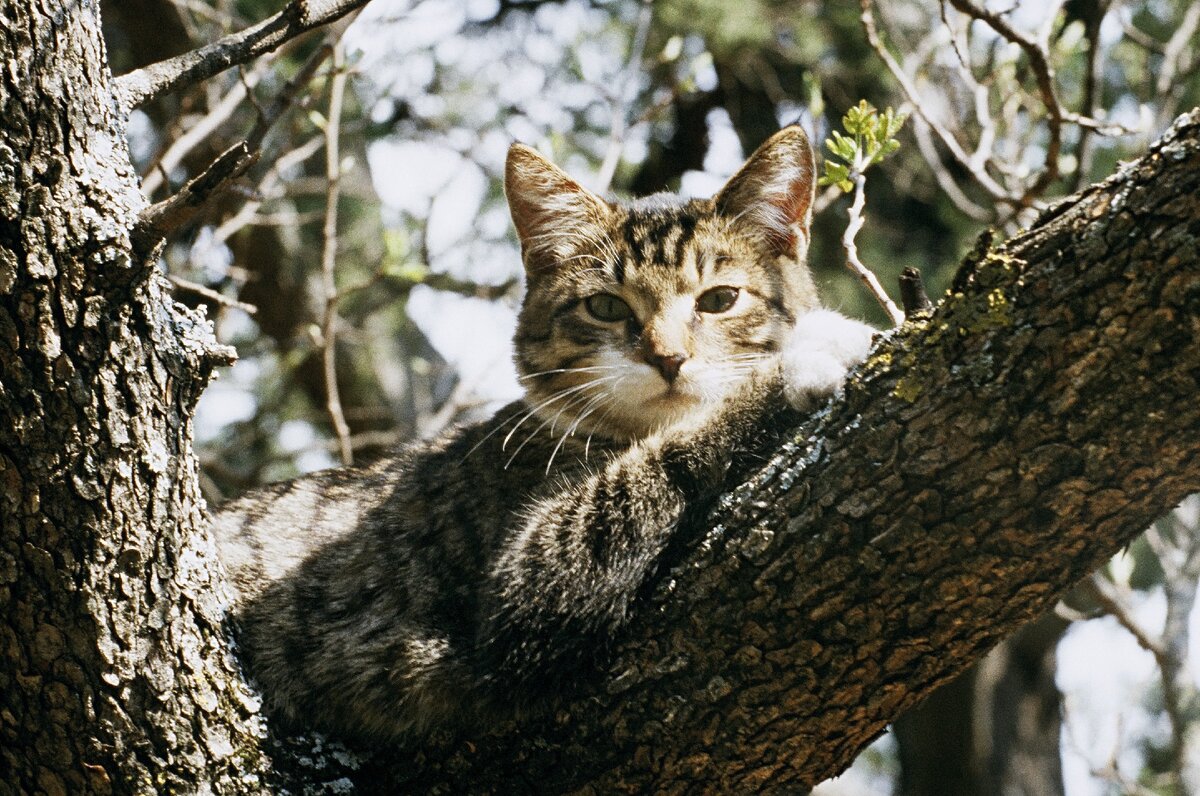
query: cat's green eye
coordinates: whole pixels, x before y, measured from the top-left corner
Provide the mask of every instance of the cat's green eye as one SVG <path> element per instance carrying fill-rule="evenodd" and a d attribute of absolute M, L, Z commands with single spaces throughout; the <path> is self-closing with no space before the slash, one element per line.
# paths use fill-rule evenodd
<path fill-rule="evenodd" d="M 595 318 L 604 322 L 618 322 L 630 319 L 633 315 L 632 310 L 627 303 L 615 295 L 604 293 L 600 293 L 588 297 L 584 302 L 587 310 Z"/>
<path fill-rule="evenodd" d="M 735 303 L 739 295 L 739 289 L 731 287 L 717 287 L 703 293 L 697 300 L 696 306 L 699 311 L 707 313 L 722 313 L 728 311 Z"/>

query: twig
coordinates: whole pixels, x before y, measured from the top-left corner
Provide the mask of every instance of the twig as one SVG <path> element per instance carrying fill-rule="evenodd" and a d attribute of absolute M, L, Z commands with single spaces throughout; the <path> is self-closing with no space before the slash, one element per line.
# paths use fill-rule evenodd
<path fill-rule="evenodd" d="M 640 73 L 652 16 L 652 0 L 642 0 L 641 6 L 627 63 L 622 71 L 622 78 L 618 89 L 611 98 L 610 106 L 611 120 L 609 138 L 605 156 L 599 169 L 596 184 L 596 192 L 603 193 L 609 190 L 623 149 L 625 136 L 629 126 L 628 109 L 633 99 L 633 91 Z"/>
<path fill-rule="evenodd" d="M 879 35 L 873 15 L 873 0 L 860 0 L 861 12 L 860 18 L 870 44 L 900 85 L 916 113 L 935 132 L 951 154 L 985 191 L 997 201 L 1011 203 L 1017 199 L 987 173 L 963 148 L 954 136 L 926 111 L 919 91 L 906 72 L 887 49 Z"/>
<path fill-rule="evenodd" d="M 225 295 L 204 285 L 183 278 L 169 273 L 167 278 L 178 288 L 201 296 L 223 306 L 239 309 L 252 315 L 258 312 L 257 307 Z"/>
<path fill-rule="evenodd" d="M 1185 48 L 1193 39 L 1200 24 L 1200 3 L 1192 2 L 1188 6 L 1179 26 L 1164 47 L 1162 64 L 1155 86 L 1157 96 L 1163 98 L 1163 105 L 1159 115 L 1159 127 L 1164 126 L 1173 117 L 1180 87 L 1175 80 Z"/>
<path fill-rule="evenodd" d="M 134 251 L 144 259 L 162 239 L 195 216 L 207 202 L 228 186 L 229 181 L 240 176 L 258 160 L 258 153 L 251 151 L 245 142 L 239 142 L 224 152 L 202 173 L 192 180 L 174 195 L 145 209 L 138 218 L 131 235 Z"/>
<path fill-rule="evenodd" d="M 923 116 L 917 114 L 913 124 L 914 137 L 918 146 L 918 150 L 931 170 L 938 185 L 944 193 L 959 210 L 973 220 L 987 223 L 992 217 L 992 213 L 972 201 L 962 190 L 947 169 L 930 136 L 930 127 Z"/>
<path fill-rule="evenodd" d="M 855 238 L 865 221 L 863 214 L 865 202 L 865 178 L 861 156 L 856 159 L 851 175 L 855 188 L 853 203 L 849 209 L 849 222 L 842 238 L 842 243 L 847 255 L 846 265 L 864 283 L 890 317 L 894 325 L 900 325 L 904 320 L 904 315 L 887 294 L 875 275 L 859 260 Z"/>
<path fill-rule="evenodd" d="M 294 0 L 275 15 L 249 28 L 192 51 L 125 74 L 116 79 L 115 93 L 126 112 L 181 86 L 200 82 L 230 67 L 243 63 L 277 48 L 291 39 L 308 31 L 337 20 L 365 4 L 368 0 Z"/>
<path fill-rule="evenodd" d="M 261 145 L 267 133 L 273 125 L 292 105 L 302 89 L 310 83 L 320 67 L 333 53 L 334 48 L 348 25 L 340 24 L 327 35 L 325 42 L 314 51 L 293 77 L 277 94 L 273 102 L 264 110 L 260 111 L 258 118 L 247 139 L 251 146 L 257 147 Z"/>
<path fill-rule="evenodd" d="M 950 4 L 958 11 L 985 23 L 1003 38 L 1021 48 L 1025 53 L 1035 77 L 1042 102 L 1049 117 L 1048 124 L 1049 137 L 1042 171 L 1032 185 L 1028 186 L 1019 200 L 1020 207 L 1028 207 L 1036 197 L 1040 196 L 1059 174 L 1064 111 L 1055 93 L 1053 69 L 1047 59 L 1046 51 L 1035 41 L 1016 30 L 1000 15 L 987 9 L 978 7 L 970 0 L 949 0 Z"/>
<path fill-rule="evenodd" d="M 346 77 L 343 46 L 339 43 L 334 48 L 332 56 L 332 75 L 328 116 L 325 128 L 327 195 L 323 231 L 322 264 L 322 279 L 325 301 L 321 330 L 322 357 L 327 399 L 327 410 L 339 442 L 342 463 L 347 465 L 353 464 L 353 451 L 350 441 L 350 432 L 342 409 L 336 375 L 336 348 L 337 294 L 335 271 L 337 248 L 337 223 L 341 170 L 339 147 L 339 133 Z"/>
<path fill-rule="evenodd" d="M 1097 109 L 1097 89 L 1099 77 L 1100 28 L 1109 9 L 1109 0 L 1100 0 L 1096 5 L 1098 12 L 1087 20 L 1085 34 L 1088 41 L 1085 63 L 1083 94 L 1081 106 L 1083 113 L 1090 117 L 1094 117 Z M 1091 169 L 1093 150 L 1093 129 L 1084 125 L 1080 130 L 1076 150 L 1076 167 L 1072 187 L 1073 192 L 1079 190 Z"/>
<path fill-rule="evenodd" d="M 1098 572 L 1092 574 L 1091 578 L 1084 582 L 1089 584 L 1094 597 L 1103 609 L 1133 636 L 1138 645 L 1153 655 L 1160 669 L 1165 668 L 1166 651 L 1158 640 L 1151 638 L 1150 634 L 1132 615 L 1116 587 Z"/>
<path fill-rule="evenodd" d="M 236 214 L 221 223 L 214 231 L 214 239 L 218 242 L 224 242 L 242 228 L 252 223 L 259 208 L 263 205 L 266 198 L 273 198 L 272 194 L 282 179 L 282 173 L 294 165 L 302 162 L 318 151 L 324 143 L 323 136 L 315 136 L 299 147 L 279 157 L 262 178 L 257 187 L 256 192 L 263 199 L 254 199 L 243 204 Z"/>
<path fill-rule="evenodd" d="M 241 80 L 237 81 L 221 99 L 206 115 L 192 125 L 166 148 L 142 179 L 142 191 L 150 197 L 164 182 L 166 178 L 196 146 L 208 138 L 213 131 L 230 117 L 250 91 L 261 79 L 270 67 L 264 63 L 259 65 Z M 246 140 L 250 149 L 258 149 L 258 143 Z"/>

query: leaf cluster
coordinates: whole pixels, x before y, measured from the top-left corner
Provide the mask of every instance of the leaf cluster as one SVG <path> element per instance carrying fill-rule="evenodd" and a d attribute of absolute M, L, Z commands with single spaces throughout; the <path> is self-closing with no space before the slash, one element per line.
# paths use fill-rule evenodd
<path fill-rule="evenodd" d="M 881 113 L 865 100 L 860 100 L 858 104 L 850 108 L 841 120 L 846 134 L 833 130 L 825 143 L 831 154 L 825 161 L 825 172 L 818 182 L 822 186 L 836 185 L 845 192 L 853 191 L 855 177 L 862 174 L 869 167 L 880 162 L 899 148 L 900 144 L 895 137 L 905 123 L 907 116 L 896 112 L 889 106 Z"/>

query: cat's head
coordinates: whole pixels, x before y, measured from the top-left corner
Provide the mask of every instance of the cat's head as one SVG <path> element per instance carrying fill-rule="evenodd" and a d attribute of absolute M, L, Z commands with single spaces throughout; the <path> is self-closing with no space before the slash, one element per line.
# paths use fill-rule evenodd
<path fill-rule="evenodd" d="M 607 201 L 591 193 L 529 147 L 515 144 L 508 153 L 505 189 L 522 250 L 528 283 L 516 334 L 516 359 L 531 407 L 559 433 L 570 431 L 629 441 L 675 425 L 719 404 L 752 370 L 771 367 L 797 316 L 818 306 L 815 290 L 805 262 L 815 179 L 815 160 L 805 133 L 796 126 L 783 129 L 761 146 L 713 199 L 692 201 L 663 194 L 629 202 Z"/>

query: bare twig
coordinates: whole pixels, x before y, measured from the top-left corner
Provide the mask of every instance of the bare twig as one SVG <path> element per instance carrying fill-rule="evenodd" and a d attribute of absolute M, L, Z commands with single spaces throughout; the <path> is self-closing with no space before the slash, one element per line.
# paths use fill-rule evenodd
<path fill-rule="evenodd" d="M 134 249 L 142 258 L 146 257 L 154 247 L 169 234 L 195 216 L 205 204 L 229 185 L 229 181 L 238 177 L 257 161 L 259 153 L 251 151 L 245 142 L 239 142 L 224 152 L 201 174 L 192 180 L 176 194 L 145 209 L 138 218 L 131 236 Z"/>
<path fill-rule="evenodd" d="M 325 129 L 326 163 L 326 174 L 328 185 L 323 233 L 322 261 L 322 280 L 325 302 L 321 328 L 322 357 L 327 400 L 327 410 L 339 442 L 342 462 L 347 465 L 353 464 L 353 451 L 350 441 L 350 431 L 344 416 L 337 382 L 336 353 L 337 291 L 335 276 L 337 248 L 337 223 L 341 170 L 339 146 L 339 135 L 346 77 L 343 46 L 339 43 L 334 48 L 332 56 L 332 73 L 328 116 Z"/>
<path fill-rule="evenodd" d="M 1134 618 L 1125 599 L 1116 586 L 1098 571 L 1084 582 L 1090 585 L 1092 594 L 1103 610 L 1111 616 L 1134 637 L 1138 645 L 1153 655 L 1159 667 L 1163 668 L 1166 651 L 1158 640 L 1151 637 L 1150 633 Z"/>
<path fill-rule="evenodd" d="M 906 317 L 910 317 L 916 313 L 927 312 L 933 308 L 933 304 L 926 292 L 920 270 L 907 266 L 902 272 L 899 278 L 899 285 L 903 308 Z"/>
<path fill-rule="evenodd" d="M 1046 51 L 1038 42 L 1013 28 L 1003 16 L 988 9 L 977 6 L 970 0 L 949 0 L 950 4 L 958 11 L 986 24 L 1007 41 L 1017 45 L 1025 53 L 1035 77 L 1041 99 L 1049 118 L 1048 123 L 1049 138 L 1042 170 L 1032 185 L 1028 186 L 1019 200 L 1020 206 L 1027 207 L 1044 192 L 1059 174 L 1062 142 L 1062 129 L 1065 113 L 1057 97 L 1054 86 L 1054 72 L 1048 60 Z"/>
<path fill-rule="evenodd" d="M 889 297 L 877 278 L 859 259 L 855 239 L 865 221 L 863 213 L 865 202 L 865 178 L 861 154 L 856 159 L 851 175 L 855 188 L 854 199 L 849 211 L 849 222 L 842 238 L 842 243 L 847 255 L 846 263 L 848 268 L 859 277 L 890 317 L 894 325 L 900 325 L 904 320 L 904 315 Z"/>
<path fill-rule="evenodd" d="M 194 282 L 172 274 L 168 274 L 168 279 L 178 288 L 199 295 L 216 303 L 225 306 L 238 309 L 252 315 L 258 312 L 257 307 L 225 295 L 213 289 L 199 283 Z"/>
<path fill-rule="evenodd" d="M 628 112 L 639 77 L 642 71 L 642 64 L 652 16 L 652 0 L 642 0 L 638 18 L 629 55 L 618 87 L 610 99 L 611 120 L 609 138 L 604 159 L 599 169 L 595 189 L 602 194 L 609 190 L 623 149 L 629 125 Z"/>
<path fill-rule="evenodd" d="M 930 127 L 923 116 L 918 113 L 914 119 L 913 129 L 919 152 L 932 172 L 937 183 L 943 192 L 959 210 L 973 220 L 986 223 L 993 218 L 992 213 L 971 200 L 962 190 L 947 169 L 930 136 Z"/>
<path fill-rule="evenodd" d="M 1100 30 L 1105 16 L 1109 9 L 1109 0 L 1102 0 L 1096 4 L 1097 12 L 1087 20 L 1085 34 L 1088 42 L 1086 54 L 1082 106 L 1082 113 L 1094 118 L 1097 110 L 1100 54 Z M 1087 126 L 1081 126 L 1076 147 L 1076 167 L 1072 184 L 1072 190 L 1079 190 L 1091 169 L 1093 150 L 1093 129 Z"/>
<path fill-rule="evenodd" d="M 332 55 L 334 47 L 341 38 L 348 24 L 338 24 L 327 36 L 325 42 L 314 51 L 289 82 L 276 94 L 275 98 L 267 108 L 260 111 L 258 118 L 247 139 L 251 146 L 258 148 L 272 126 L 292 105 L 299 94 L 311 81 L 322 64 Z"/>
<path fill-rule="evenodd" d="M 1162 99 L 1162 106 L 1159 113 L 1158 126 L 1163 127 L 1173 118 L 1180 88 L 1176 78 L 1182 62 L 1182 57 L 1186 47 L 1191 44 L 1200 25 L 1200 3 L 1189 3 L 1181 22 L 1164 47 L 1162 63 L 1155 85 L 1156 95 Z"/>
<path fill-rule="evenodd" d="M 365 4 L 367 0 L 293 0 L 274 16 L 256 25 L 185 54 L 159 62 L 123 75 L 116 80 L 116 93 L 123 108 L 130 110 L 156 97 L 174 90 L 180 86 L 198 83 L 232 66 L 243 63 L 277 48 L 293 38 L 313 29 L 337 20 Z"/>
<path fill-rule="evenodd" d="M 873 0 L 860 0 L 861 12 L 860 18 L 870 44 L 900 85 L 916 113 L 937 135 L 947 149 L 976 182 L 982 188 L 997 202 L 1014 203 L 1016 198 L 987 173 L 979 163 L 967 153 L 952 133 L 929 114 L 925 107 L 919 90 L 907 73 L 886 47 L 879 35 L 873 12 Z"/>
<path fill-rule="evenodd" d="M 221 223 L 214 231 L 214 239 L 218 242 L 223 242 L 229 239 L 233 234 L 254 221 L 257 211 L 264 203 L 266 199 L 275 198 L 275 191 L 282 179 L 283 173 L 293 166 L 302 162 L 318 151 L 324 143 L 324 136 L 315 136 L 308 141 L 280 157 L 264 174 L 257 187 L 257 194 L 264 198 L 247 201 L 236 214 Z"/>
<path fill-rule="evenodd" d="M 251 90 L 268 71 L 269 64 L 263 63 L 237 81 L 206 115 L 193 124 L 164 150 L 142 179 L 142 190 L 149 197 L 165 182 L 167 177 L 197 145 L 206 140 L 216 128 L 229 118 Z M 258 143 L 246 140 L 250 149 L 258 149 Z"/>

